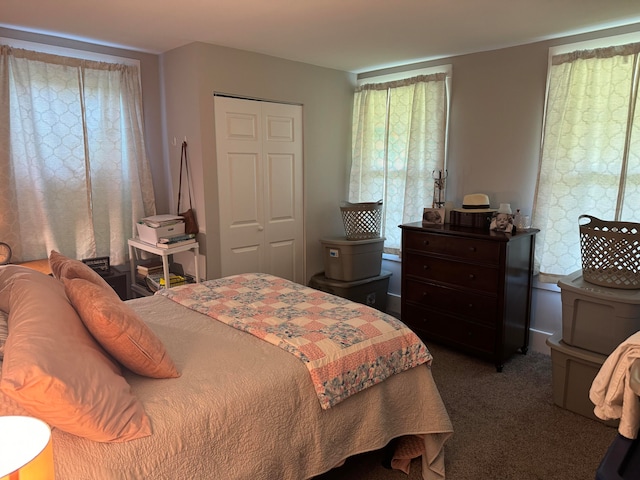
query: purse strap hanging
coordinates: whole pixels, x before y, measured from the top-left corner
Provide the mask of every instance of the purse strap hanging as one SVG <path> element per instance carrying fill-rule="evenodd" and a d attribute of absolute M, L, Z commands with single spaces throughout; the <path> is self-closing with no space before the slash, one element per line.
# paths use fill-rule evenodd
<path fill-rule="evenodd" d="M 188 190 L 189 196 L 189 208 L 192 209 L 192 204 L 190 184 L 190 180 L 188 168 L 187 151 L 187 142 L 183 141 L 182 145 L 181 158 L 180 170 L 179 181 L 179 189 L 178 193 L 177 212 L 179 216 L 180 214 L 181 193 L 182 187 L 182 179 L 183 169 L 185 170 Z"/>
<path fill-rule="evenodd" d="M 181 163 L 180 167 L 179 186 L 178 194 L 177 215 L 184 217 L 185 227 L 185 234 L 195 234 L 199 233 L 199 229 L 194 210 L 192 207 L 191 188 L 191 184 L 188 167 L 187 146 L 186 140 L 182 144 Z M 184 168 L 186 174 L 187 186 L 189 193 L 189 208 L 182 212 L 181 213 L 180 208 L 182 185 L 182 174 Z"/>

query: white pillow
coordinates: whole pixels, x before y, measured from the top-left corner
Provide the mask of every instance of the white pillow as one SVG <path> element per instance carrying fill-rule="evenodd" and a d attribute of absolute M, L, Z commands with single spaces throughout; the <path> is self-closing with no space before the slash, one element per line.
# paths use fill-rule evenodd
<path fill-rule="evenodd" d="M 2 360 L 4 355 L 4 349 L 8 334 L 8 313 L 0 310 L 0 360 Z"/>

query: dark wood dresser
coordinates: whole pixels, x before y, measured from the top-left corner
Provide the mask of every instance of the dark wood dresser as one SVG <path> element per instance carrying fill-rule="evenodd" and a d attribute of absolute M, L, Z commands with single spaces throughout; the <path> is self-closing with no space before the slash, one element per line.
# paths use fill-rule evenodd
<path fill-rule="evenodd" d="M 401 308 L 402 320 L 424 340 L 438 342 L 493 361 L 498 371 L 502 371 L 504 362 L 515 352 L 527 353 L 529 338 L 532 276 L 536 229 L 509 234 L 481 229 L 447 225 L 423 226 L 421 222 L 402 225 L 402 257 Z"/>

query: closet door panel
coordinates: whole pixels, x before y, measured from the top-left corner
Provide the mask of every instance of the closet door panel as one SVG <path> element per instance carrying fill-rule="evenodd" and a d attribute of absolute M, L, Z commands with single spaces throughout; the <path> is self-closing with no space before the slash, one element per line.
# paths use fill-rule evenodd
<path fill-rule="evenodd" d="M 265 272 L 302 283 L 304 282 L 304 251 L 302 131 L 302 108 L 298 106 L 215 96 L 215 111 L 220 222 L 221 268 L 222 275 L 251 272 Z"/>

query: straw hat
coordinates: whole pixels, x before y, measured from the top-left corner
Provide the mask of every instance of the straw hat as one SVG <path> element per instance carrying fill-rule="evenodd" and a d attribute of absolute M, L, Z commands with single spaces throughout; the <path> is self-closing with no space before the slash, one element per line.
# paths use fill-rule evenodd
<path fill-rule="evenodd" d="M 483 213 L 496 212 L 496 209 L 490 209 L 490 203 L 488 195 L 476 193 L 477 194 L 469 194 L 464 196 L 463 200 L 462 209 L 454 209 L 455 211 L 471 213 Z"/>

